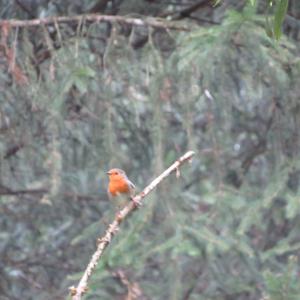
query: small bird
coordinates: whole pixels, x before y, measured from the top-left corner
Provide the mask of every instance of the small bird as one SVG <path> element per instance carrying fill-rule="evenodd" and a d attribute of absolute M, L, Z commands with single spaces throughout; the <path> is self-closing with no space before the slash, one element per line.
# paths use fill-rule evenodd
<path fill-rule="evenodd" d="M 108 192 L 109 198 L 119 198 L 119 203 L 122 204 L 124 203 L 124 196 L 126 201 L 129 198 L 133 200 L 133 197 L 135 193 L 135 186 L 128 178 L 126 174 L 123 170 L 117 168 L 113 168 L 107 172 L 109 179 Z M 138 202 L 134 204 L 138 205 Z M 123 197 L 123 202 L 121 201 L 122 199 Z"/>

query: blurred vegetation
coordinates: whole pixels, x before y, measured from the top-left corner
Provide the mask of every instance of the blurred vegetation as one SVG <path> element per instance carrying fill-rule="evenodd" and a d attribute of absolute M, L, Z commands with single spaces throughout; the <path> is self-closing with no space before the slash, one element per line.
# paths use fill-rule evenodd
<path fill-rule="evenodd" d="M 289 2 L 281 38 L 277 41 L 267 34 L 266 11 L 267 1 L 257 1 L 256 6 L 246 5 L 247 1 L 223 1 L 215 7 L 208 1 L 148 1 L 84 1 L 1 1 L 1 19 L 16 18 L 29 19 L 52 15 L 70 15 L 93 12 L 134 16 L 143 14 L 179 20 L 191 28 L 190 33 L 109 23 L 71 23 L 19 28 L 2 27 L 0 49 L 0 257 L 0 299 L 67 299 L 67 288 L 77 283 L 94 250 L 97 237 L 101 236 L 115 212 L 106 195 L 106 171 L 113 166 L 124 169 L 140 190 L 186 150 L 193 150 L 197 153 L 192 164 L 183 166 L 180 179 L 170 176 L 146 200 L 146 204 L 126 222 L 106 252 L 93 276 L 85 299 L 124 299 L 295 300 L 300 298 L 299 272 L 300 226 L 300 150 L 300 46 L 300 4 L 297 0 Z"/>

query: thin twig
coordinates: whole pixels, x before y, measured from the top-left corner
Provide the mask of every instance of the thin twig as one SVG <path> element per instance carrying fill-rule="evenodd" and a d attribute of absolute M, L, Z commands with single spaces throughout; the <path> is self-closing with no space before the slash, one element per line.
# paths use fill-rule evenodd
<path fill-rule="evenodd" d="M 149 184 L 142 192 L 137 195 L 120 211 L 112 223 L 108 227 L 106 231 L 104 236 L 98 240 L 98 244 L 97 249 L 93 255 L 77 287 L 70 287 L 70 291 L 72 296 L 72 300 L 80 300 L 82 295 L 87 291 L 88 281 L 98 263 L 104 251 L 111 241 L 113 237 L 117 232 L 120 224 L 124 221 L 127 216 L 137 208 L 136 203 L 140 203 L 159 183 L 173 172 L 175 171 L 177 178 L 180 174 L 178 168 L 184 163 L 191 160 L 191 159 L 195 153 L 193 151 L 189 151 L 181 157 L 160 175 Z"/>
<path fill-rule="evenodd" d="M 174 24 L 174 22 L 163 21 L 148 17 L 143 19 L 139 18 L 131 18 L 123 16 L 117 16 L 94 14 L 88 14 L 86 15 L 68 16 L 52 17 L 39 19 L 27 20 L 19 20 L 13 19 L 0 21 L 0 27 L 8 23 L 12 27 L 31 27 L 43 25 L 51 25 L 55 23 L 59 24 L 62 23 L 70 23 L 91 22 L 117 22 L 124 23 L 136 26 L 149 26 L 153 27 L 184 31 L 191 31 L 188 27 L 177 24 Z"/>
<path fill-rule="evenodd" d="M 112 273 L 114 276 L 119 279 L 123 286 L 127 288 L 127 294 L 125 300 L 130 300 L 141 299 L 141 298 L 143 295 L 142 291 L 138 283 L 136 282 L 131 282 L 125 272 L 121 269 L 120 269 Z"/>

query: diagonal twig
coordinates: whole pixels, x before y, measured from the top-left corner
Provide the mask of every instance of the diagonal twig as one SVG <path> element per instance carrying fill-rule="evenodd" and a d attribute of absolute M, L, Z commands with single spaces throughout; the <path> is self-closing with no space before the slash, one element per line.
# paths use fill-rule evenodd
<path fill-rule="evenodd" d="M 72 296 L 72 300 L 80 300 L 82 295 L 87 291 L 88 281 L 91 276 L 101 257 L 104 251 L 111 241 L 114 236 L 118 230 L 119 226 L 127 216 L 137 208 L 136 203 L 140 202 L 163 180 L 173 172 L 175 171 L 177 178 L 180 174 L 179 171 L 179 167 L 184 163 L 191 160 L 191 159 L 195 153 L 193 151 L 189 151 L 182 156 L 160 175 L 155 179 L 140 193 L 133 198 L 131 202 L 126 205 L 118 214 L 112 223 L 108 227 L 103 237 L 98 240 L 98 244 L 97 249 L 93 255 L 77 287 L 70 287 L 70 291 Z"/>

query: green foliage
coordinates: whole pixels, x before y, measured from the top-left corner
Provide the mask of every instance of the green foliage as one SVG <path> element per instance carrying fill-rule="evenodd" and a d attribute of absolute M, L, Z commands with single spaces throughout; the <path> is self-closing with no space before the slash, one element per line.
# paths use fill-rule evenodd
<path fill-rule="evenodd" d="M 298 274 L 297 266 L 298 260 L 296 256 L 289 256 L 288 264 L 283 272 L 278 274 L 274 274 L 273 272 L 267 271 L 264 272 L 264 279 L 266 286 L 266 292 L 265 299 L 276 300 L 294 300 L 299 299 L 300 293 L 300 286 L 298 277 L 297 272 Z"/>
<path fill-rule="evenodd" d="M 272 16 L 273 20 L 272 25 L 271 27 L 270 24 L 268 17 L 266 21 L 267 27 L 267 32 L 269 36 L 273 37 L 277 40 L 279 40 L 282 34 L 282 28 L 283 22 L 287 13 L 288 5 L 289 0 L 269 0 L 267 1 L 267 6 L 266 15 L 271 11 L 273 10 L 273 7 L 275 7 L 274 12 L 272 12 Z M 257 0 L 248 0 L 248 8 L 256 9 L 257 5 Z M 222 0 L 215 0 L 214 3 L 215 6 L 221 4 Z"/>
<path fill-rule="evenodd" d="M 288 6 L 288 0 L 277 0 L 276 3 L 274 21 L 274 35 L 276 39 L 279 39 L 281 35 L 282 31 L 281 29 L 284 19 L 285 18 Z"/>

